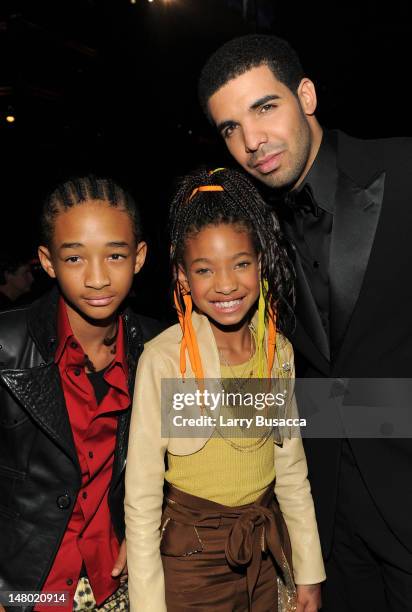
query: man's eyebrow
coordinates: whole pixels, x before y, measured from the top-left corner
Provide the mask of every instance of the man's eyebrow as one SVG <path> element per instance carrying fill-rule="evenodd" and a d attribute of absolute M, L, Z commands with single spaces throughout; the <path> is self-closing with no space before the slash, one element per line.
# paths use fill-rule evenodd
<path fill-rule="evenodd" d="M 249 107 L 250 110 L 254 110 L 270 101 L 280 99 L 280 96 L 276 94 L 270 94 L 258 99 Z"/>
<path fill-rule="evenodd" d="M 217 125 L 217 131 L 220 133 L 225 129 L 228 127 L 232 127 L 233 126 L 237 123 L 236 122 L 232 120 L 226 120 Z"/>
<path fill-rule="evenodd" d="M 270 101 L 278 100 L 282 97 L 277 94 L 269 94 L 258 99 L 250 105 L 249 110 L 255 110 L 266 103 Z M 237 123 L 233 120 L 225 120 L 217 125 L 217 130 L 220 134 L 225 128 L 234 126 Z"/>

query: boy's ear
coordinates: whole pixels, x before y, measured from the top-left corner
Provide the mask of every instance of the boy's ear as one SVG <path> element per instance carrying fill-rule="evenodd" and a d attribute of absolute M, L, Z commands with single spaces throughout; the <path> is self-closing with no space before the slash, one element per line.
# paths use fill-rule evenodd
<path fill-rule="evenodd" d="M 178 277 L 177 279 L 182 288 L 185 293 L 189 293 L 190 291 L 190 287 L 185 270 L 184 270 L 183 266 L 179 265 L 178 268 Z"/>
<path fill-rule="evenodd" d="M 142 267 L 145 261 L 147 252 L 147 243 L 143 241 L 139 242 L 136 248 L 136 258 L 134 270 L 134 274 L 138 273 Z"/>
<path fill-rule="evenodd" d="M 42 267 L 48 275 L 52 278 L 56 278 L 56 274 L 54 268 L 50 251 L 46 246 L 38 246 L 38 256 Z"/>

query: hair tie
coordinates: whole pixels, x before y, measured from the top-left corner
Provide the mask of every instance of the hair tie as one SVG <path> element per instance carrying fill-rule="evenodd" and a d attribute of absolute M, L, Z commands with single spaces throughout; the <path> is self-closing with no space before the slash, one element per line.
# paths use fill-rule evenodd
<path fill-rule="evenodd" d="M 219 167 L 215 169 L 208 172 L 208 175 L 211 176 L 215 173 L 217 172 L 226 170 L 227 169 L 223 167 Z"/>
<path fill-rule="evenodd" d="M 216 191 L 224 191 L 223 187 L 220 185 L 204 185 L 194 188 L 189 198 L 188 197 L 188 202 L 190 202 L 197 193 L 203 191 L 211 191 L 209 192 Z"/>

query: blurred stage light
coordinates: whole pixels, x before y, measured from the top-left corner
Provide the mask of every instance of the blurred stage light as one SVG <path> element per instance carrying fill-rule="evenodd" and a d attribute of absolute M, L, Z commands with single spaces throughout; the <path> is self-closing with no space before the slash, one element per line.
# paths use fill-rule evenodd
<path fill-rule="evenodd" d="M 8 113 L 6 116 L 6 121 L 9 123 L 13 123 L 15 122 L 15 118 L 14 114 Z"/>

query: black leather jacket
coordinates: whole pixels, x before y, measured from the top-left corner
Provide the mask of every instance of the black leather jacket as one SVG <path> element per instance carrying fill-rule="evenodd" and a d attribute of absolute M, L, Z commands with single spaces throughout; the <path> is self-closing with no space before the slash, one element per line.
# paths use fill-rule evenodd
<path fill-rule="evenodd" d="M 59 294 L 56 289 L 29 307 L 0 313 L 0 590 L 41 590 L 49 572 L 65 531 L 81 485 L 81 475 L 58 370 L 55 363 L 57 307 Z M 119 542 L 124 538 L 124 470 L 127 448 L 130 412 L 130 408 L 119 415 L 114 463 L 109 495 L 109 503 L 112 520 Z M 161 330 L 156 322 L 126 310 L 124 316 L 130 395 L 133 391 L 136 366 L 145 342 Z M 19 608 L 24 611 L 30 610 L 32 605 Z"/>

